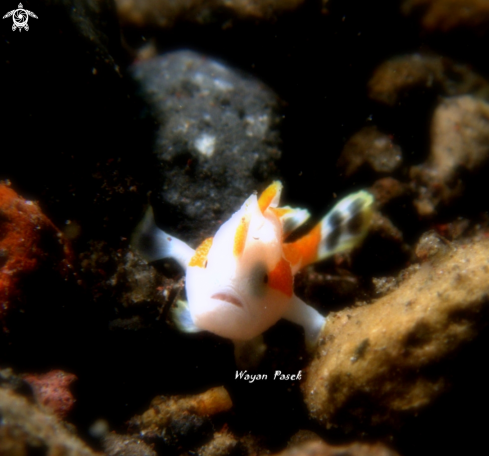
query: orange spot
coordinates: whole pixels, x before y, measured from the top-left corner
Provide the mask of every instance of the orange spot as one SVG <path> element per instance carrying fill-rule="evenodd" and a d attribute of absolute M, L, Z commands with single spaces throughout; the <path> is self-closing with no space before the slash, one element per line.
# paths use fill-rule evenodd
<path fill-rule="evenodd" d="M 290 297 L 293 293 L 293 278 L 289 262 L 282 257 L 275 267 L 269 274 L 268 281 L 268 285 L 272 288 L 280 291 Z"/>
<path fill-rule="evenodd" d="M 265 189 L 260 196 L 258 202 L 259 207 L 262 213 L 269 207 L 276 195 L 282 190 L 282 185 L 279 181 L 275 181 Z"/>
<path fill-rule="evenodd" d="M 283 216 L 292 212 L 292 209 L 288 208 L 273 208 L 273 207 L 269 209 L 279 218 L 282 218 Z"/>
<path fill-rule="evenodd" d="M 293 266 L 301 262 L 301 268 L 316 261 L 317 257 L 318 247 L 321 240 L 321 225 L 318 224 L 307 234 L 295 242 L 283 244 L 283 249 L 285 257 Z"/>
<path fill-rule="evenodd" d="M 238 227 L 237 227 L 234 240 L 233 253 L 236 257 L 240 256 L 244 249 L 246 241 L 249 225 L 249 220 L 243 217 Z"/>
<path fill-rule="evenodd" d="M 204 269 L 208 254 L 213 242 L 213 238 L 207 238 L 202 242 L 196 250 L 194 255 L 191 259 L 189 263 L 189 267 L 195 266 L 200 267 Z"/>

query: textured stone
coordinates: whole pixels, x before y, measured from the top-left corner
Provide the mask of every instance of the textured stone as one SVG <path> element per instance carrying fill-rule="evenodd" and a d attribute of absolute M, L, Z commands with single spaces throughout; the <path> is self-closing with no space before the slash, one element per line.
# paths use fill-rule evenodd
<path fill-rule="evenodd" d="M 376 202 L 382 206 L 388 203 L 409 193 L 409 186 L 393 178 L 389 177 L 377 179 L 369 190 L 374 196 Z"/>
<path fill-rule="evenodd" d="M 0 184 L 0 324 L 7 333 L 9 329 L 8 318 L 18 312 L 24 312 L 27 308 L 24 288 L 34 276 L 48 282 L 52 287 L 56 287 L 58 283 L 74 277 L 72 262 L 74 258 L 70 245 L 50 220 L 43 214 L 38 205 L 19 196 L 8 186 Z"/>
<path fill-rule="evenodd" d="M 87 286 L 96 302 L 109 301 L 114 308 L 114 318 L 109 325 L 109 329 L 126 329 L 133 330 L 151 327 L 155 326 L 162 313 L 162 309 L 170 305 L 180 287 L 175 280 L 164 277 L 145 261 L 132 251 L 128 249 L 114 249 L 102 241 L 91 241 L 87 250 L 80 255 L 81 272 Z"/>
<path fill-rule="evenodd" d="M 411 169 L 411 176 L 418 184 L 418 197 L 415 203 L 418 213 L 422 216 L 432 216 L 439 204 L 448 205 L 452 199 L 462 194 L 464 187 L 464 183 L 459 177 L 462 171 L 473 173 L 489 160 L 489 103 L 471 96 L 461 96 L 446 99 L 439 104 L 434 113 L 431 128 L 431 144 L 429 157 L 425 163 Z"/>
<path fill-rule="evenodd" d="M 5 456 L 23 456 L 29 454 L 38 454 L 72 456 L 95 456 L 96 454 L 71 433 L 67 429 L 55 416 L 44 412 L 24 398 L 7 389 L 0 388 L 0 455 Z"/>
<path fill-rule="evenodd" d="M 183 396 L 159 396 L 153 400 L 149 409 L 141 415 L 131 419 L 131 428 L 137 429 L 140 434 L 150 437 L 154 436 L 162 438 L 168 446 L 184 442 L 188 444 L 197 442 L 209 434 L 212 428 L 209 418 L 216 414 L 228 411 L 232 408 L 232 402 L 226 390 L 222 387 L 215 387 L 199 395 Z"/>
<path fill-rule="evenodd" d="M 274 93 L 257 80 L 203 55 L 188 51 L 177 51 L 134 65 L 131 70 L 134 77 L 141 87 L 141 94 L 158 125 L 154 151 L 159 163 L 160 182 L 154 192 L 152 201 L 156 220 L 166 231 L 195 247 L 206 238 L 214 235 L 220 225 L 230 217 L 253 191 L 262 190 L 277 174 L 276 163 L 280 156 L 278 100 Z"/>
<path fill-rule="evenodd" d="M 198 450 L 198 454 L 201 456 L 243 456 L 246 454 L 245 447 L 237 438 L 227 431 L 215 432 L 211 441 L 207 443 Z"/>
<path fill-rule="evenodd" d="M 352 136 L 345 145 L 338 160 L 337 165 L 339 169 L 347 178 L 359 172 L 362 167 L 366 167 L 376 173 L 390 173 L 400 166 L 402 159 L 402 153 L 400 147 L 393 143 L 392 139 L 387 135 L 380 132 L 375 126 L 363 128 Z"/>
<path fill-rule="evenodd" d="M 141 439 L 136 436 L 130 436 L 111 433 L 104 440 L 103 445 L 106 456 L 157 456 L 157 453 Z"/>
<path fill-rule="evenodd" d="M 378 102 L 391 106 L 395 106 L 414 91 L 431 92 L 447 96 L 452 96 L 470 93 L 488 94 L 488 82 L 481 76 L 474 72 L 469 66 L 453 62 L 452 60 L 439 56 L 415 54 L 394 57 L 384 62 L 377 67 L 367 85 L 369 97 Z"/>
<path fill-rule="evenodd" d="M 69 388 L 70 384 L 78 378 L 75 375 L 66 373 L 60 370 L 54 370 L 44 374 L 32 374 L 24 376 L 24 380 L 31 385 L 34 391 L 35 397 L 38 403 L 43 405 L 61 418 L 65 418 L 73 407 L 75 400 Z"/>
<path fill-rule="evenodd" d="M 313 441 L 290 447 L 275 456 L 398 456 L 397 452 L 380 443 L 355 443 L 348 445 L 330 445 L 321 440 L 313 440 Z"/>
<path fill-rule="evenodd" d="M 402 10 L 404 14 L 418 17 L 423 29 L 430 32 L 441 32 L 443 33 L 459 29 L 466 29 L 478 35 L 485 33 L 489 30 L 489 3 L 485 0 L 404 0 L 402 4 Z"/>
<path fill-rule="evenodd" d="M 395 290 L 369 305 L 344 310 L 330 315 L 322 333 L 317 354 L 309 369 L 303 387 L 304 397 L 311 415 L 325 426 L 359 430 L 380 425 L 392 428 L 401 424 L 406 417 L 414 415 L 435 401 L 450 388 L 450 370 L 456 362 L 455 354 L 475 338 L 488 323 L 489 299 L 489 241 L 484 234 L 466 243 L 454 243 L 446 251 L 442 250 L 420 266 L 401 275 L 401 282 Z"/>
<path fill-rule="evenodd" d="M 304 3 L 304 0 L 183 0 L 177 1 L 165 0 L 161 1 L 155 0 L 117 0 L 118 11 L 122 25 L 126 26 L 170 28 L 174 26 L 179 22 L 190 22 L 203 25 L 216 22 L 220 20 L 238 19 L 251 20 L 268 20 L 273 19 L 285 12 L 294 10 Z"/>

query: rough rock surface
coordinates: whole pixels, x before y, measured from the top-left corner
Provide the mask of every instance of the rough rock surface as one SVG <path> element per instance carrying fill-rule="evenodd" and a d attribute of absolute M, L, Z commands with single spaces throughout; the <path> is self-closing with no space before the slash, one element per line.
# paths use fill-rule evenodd
<path fill-rule="evenodd" d="M 217 228 L 235 212 L 252 192 L 259 190 L 276 175 L 276 163 L 280 156 L 278 131 L 279 121 L 277 97 L 262 83 L 203 55 L 188 51 L 176 51 L 145 62 L 136 63 L 132 68 L 132 74 L 141 87 L 141 94 L 148 104 L 159 127 L 156 133 L 155 153 L 159 162 L 160 184 L 153 190 L 159 202 L 153 201 L 156 219 L 172 234 L 196 247 L 206 238 L 214 235 Z"/>
<path fill-rule="evenodd" d="M 202 24 L 207 24 L 215 22 L 223 18 L 233 18 L 261 20 L 269 20 L 287 11 L 291 11 L 303 4 L 305 0 L 188 0 L 175 2 L 166 0 L 162 1 L 148 0 L 143 1 L 127 0 L 117 0 L 116 2 L 121 23 L 126 26 L 170 28 L 178 22 L 192 22 Z"/>
<path fill-rule="evenodd" d="M 248 453 L 245 449 L 244 444 L 236 437 L 227 431 L 222 431 L 214 433 L 212 440 L 204 445 L 198 450 L 198 454 L 202 456 L 235 456 L 244 455 Z"/>
<path fill-rule="evenodd" d="M 338 446 L 330 445 L 321 440 L 315 440 L 291 447 L 290 447 L 275 456 L 398 456 L 397 452 L 380 443 L 373 444 L 361 443 L 355 443 L 348 445 L 344 445 Z"/>
<path fill-rule="evenodd" d="M 110 329 L 129 329 L 134 330 L 152 326 L 162 316 L 163 310 L 169 303 L 168 298 L 174 298 L 178 288 L 175 281 L 164 277 L 145 261 L 129 249 L 114 249 L 102 241 L 92 241 L 89 248 L 80 255 L 81 274 L 95 301 L 99 302 L 110 301 L 114 307 L 110 324 Z"/>
<path fill-rule="evenodd" d="M 119 0 L 124 27 L 120 29 L 112 0 L 48 0 L 24 5 L 40 17 L 29 21 L 31 31 L 11 31 L 12 19 L 3 20 L 0 71 L 4 88 L 0 179 L 8 179 L 23 198 L 38 201 L 43 213 L 71 242 L 77 279 L 65 281 L 56 264 L 63 247 L 58 238 L 25 251 L 27 260 L 40 251 L 49 255 L 44 264 L 20 277 L 0 250 L 1 282 L 20 279 L 8 288 L 7 333 L 0 332 L 0 388 L 25 397 L 0 407 L 0 454 L 11 456 L 70 454 L 32 430 L 58 418 L 41 412 L 33 389 L 18 372 L 46 372 L 61 368 L 76 375 L 76 404 L 69 416 L 68 428 L 110 455 L 221 456 L 264 455 L 281 451 L 299 429 L 315 431 L 343 455 L 357 451 L 345 444 L 380 434 L 403 456 L 483 454 L 487 447 L 487 422 L 479 416 L 489 408 L 486 365 L 489 328 L 477 332 L 488 319 L 484 308 L 474 317 L 480 302 L 442 318 L 468 283 L 476 295 L 478 274 L 461 267 L 459 276 L 444 268 L 461 250 L 464 235 L 468 255 L 485 241 L 472 235 L 489 230 L 486 161 L 482 159 L 487 141 L 481 109 L 460 122 L 461 109 L 438 132 L 444 149 L 433 166 L 429 132 L 433 113 L 443 98 L 467 97 L 487 103 L 489 69 L 486 0 L 412 0 L 371 2 L 335 0 Z M 194 246 L 224 223 L 252 191 L 260 191 L 275 177 L 283 178 L 285 203 L 311 210 L 311 225 L 338 196 L 366 187 L 375 193 L 379 215 L 360 249 L 305 268 L 296 279 L 296 293 L 321 312 L 340 311 L 329 327 L 337 339 L 324 341 L 326 373 L 306 354 L 301 327 L 281 321 L 263 336 L 269 349 L 256 373 L 270 374 L 266 382 L 237 381 L 232 343 L 209 334 L 183 334 L 166 322 L 165 314 L 182 287 L 181 270 L 166 260 L 148 266 L 129 247 L 130 235 L 150 197 L 160 225 Z M 298 382 L 272 380 L 274 371 L 308 373 L 312 368 L 318 375 L 313 382 L 330 381 L 336 388 L 324 403 L 331 430 L 311 420 Z M 197 414 L 186 395 L 205 390 L 223 384 L 233 401 L 232 410 L 211 416 Z M 404 295 L 415 281 L 433 292 L 428 305 L 419 299 L 399 310 L 392 296 Z M 24 225 L 5 221 L 0 210 L 0 245 Z M 335 165 L 349 137 L 344 168 L 353 174 L 343 180 Z M 412 202 L 416 199 L 434 207 L 431 217 L 420 217 Z M 134 97 L 132 75 L 143 67 L 148 69 L 136 83 L 144 100 Z M 437 297 L 436 281 L 453 280 L 445 293 Z M 19 400 L 26 406 L 13 426 L 10 420 Z M 402 161 L 397 168 L 390 146 L 402 148 Z M 64 431 L 61 426 L 49 435 L 58 442 Z M 374 419 L 388 428 L 365 429 Z M 361 128 L 374 124 L 385 136 Z M 177 49 L 196 49 L 199 53 L 172 53 Z M 454 167 L 444 169 L 449 156 Z M 343 310 L 356 301 L 358 308 Z"/>
<path fill-rule="evenodd" d="M 363 128 L 352 136 L 345 145 L 338 160 L 337 166 L 346 178 L 350 177 L 355 174 L 363 167 L 368 167 L 372 172 L 385 174 L 393 172 L 401 163 L 402 159 L 402 153 L 400 147 L 393 143 L 392 139 L 387 135 L 380 132 L 375 126 Z"/>
<path fill-rule="evenodd" d="M 409 193 L 409 186 L 393 178 L 389 177 L 387 177 L 376 180 L 372 186 L 369 190 L 374 196 L 377 203 L 382 206 Z"/>
<path fill-rule="evenodd" d="M 136 436 L 129 436 L 110 433 L 104 440 L 103 445 L 106 456 L 157 456 L 156 450 L 154 450 L 141 439 Z"/>
<path fill-rule="evenodd" d="M 405 0 L 402 4 L 402 10 L 405 14 L 419 16 L 422 27 L 429 32 L 446 32 L 458 29 L 466 29 L 480 36 L 489 31 L 489 5 L 487 1 L 483 0 Z"/>
<path fill-rule="evenodd" d="M 438 105 L 434 113 L 431 128 L 431 141 L 430 154 L 426 163 L 411 169 L 411 177 L 417 181 L 419 195 L 415 203 L 419 216 L 432 216 L 439 204 L 447 205 L 453 198 L 459 196 L 464 188 L 464 184 L 460 177 L 462 171 L 473 173 L 489 160 L 489 103 L 471 96 L 461 96 L 446 99 Z"/>
<path fill-rule="evenodd" d="M 73 253 L 69 244 L 52 222 L 42 213 L 38 205 L 19 196 L 8 186 L 0 184 L 0 323 L 4 330 L 8 330 L 8 316 L 25 310 L 25 297 L 23 291 L 30 279 L 35 275 L 51 282 L 51 286 L 55 287 L 57 282 L 67 280 L 74 276 L 72 268 Z"/>
<path fill-rule="evenodd" d="M 63 455 L 70 456 L 93 456 L 97 455 L 80 440 L 68 431 L 66 427 L 53 415 L 44 412 L 24 398 L 7 389 L 0 388 L 0 455 L 5 456 L 21 456 L 29 454 Z"/>
<path fill-rule="evenodd" d="M 453 243 L 447 251 L 434 256 L 409 274 L 398 288 L 370 305 L 343 310 L 330 316 L 323 330 L 316 358 L 312 363 L 303 386 L 304 398 L 312 416 L 325 426 L 357 430 L 382 425 L 395 428 L 408 416 L 412 416 L 431 404 L 450 387 L 449 373 L 458 351 L 478 336 L 480 330 L 487 325 L 489 282 L 489 241 L 484 234 L 466 243 Z"/>
<path fill-rule="evenodd" d="M 37 402 L 43 405 L 61 418 L 65 418 L 73 407 L 75 400 L 69 388 L 70 384 L 77 379 L 75 375 L 66 373 L 60 370 L 54 370 L 44 374 L 31 374 L 24 376 L 24 380 L 32 386 L 35 396 Z"/>
<path fill-rule="evenodd" d="M 199 395 L 187 396 L 161 396 L 154 399 L 149 409 L 141 415 L 131 419 L 130 426 L 135 429 L 143 436 L 150 438 L 157 437 L 162 438 L 167 445 L 184 444 L 188 446 L 193 443 L 198 442 L 211 433 L 212 428 L 209 417 L 230 410 L 233 404 L 226 390 L 222 387 L 215 387 Z"/>
<path fill-rule="evenodd" d="M 488 83 L 484 78 L 473 71 L 470 67 L 440 56 L 417 54 L 399 56 L 387 60 L 377 67 L 368 83 L 368 94 L 371 99 L 389 106 L 395 106 L 416 90 L 422 93 L 431 92 L 447 96 L 453 96 L 468 93 L 479 93 L 487 95 L 488 91 Z"/>

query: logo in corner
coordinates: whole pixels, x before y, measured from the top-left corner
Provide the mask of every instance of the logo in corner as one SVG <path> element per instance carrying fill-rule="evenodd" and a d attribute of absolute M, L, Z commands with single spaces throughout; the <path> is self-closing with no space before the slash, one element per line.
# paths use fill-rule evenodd
<path fill-rule="evenodd" d="M 39 17 L 32 12 L 28 10 L 23 9 L 23 6 L 20 2 L 17 9 L 9 12 L 3 16 L 3 19 L 7 18 L 11 16 L 13 17 L 13 24 L 12 29 L 14 32 L 18 28 L 20 33 L 23 27 L 27 31 L 29 30 L 28 21 L 29 16 L 37 19 Z"/>

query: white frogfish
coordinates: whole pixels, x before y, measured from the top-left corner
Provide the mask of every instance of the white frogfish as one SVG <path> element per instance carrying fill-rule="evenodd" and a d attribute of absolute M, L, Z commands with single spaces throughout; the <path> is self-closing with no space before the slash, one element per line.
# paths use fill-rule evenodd
<path fill-rule="evenodd" d="M 294 294 L 294 276 L 301 268 L 358 245 L 366 235 L 372 215 L 373 196 L 365 191 L 354 193 L 339 201 L 327 215 L 306 235 L 293 242 L 284 241 L 291 232 L 304 223 L 310 217 L 307 210 L 288 207 L 278 207 L 283 184 L 276 180 L 258 197 L 254 194 L 249 197 L 238 211 L 220 227 L 213 238 L 206 239 L 194 250 L 183 242 L 156 227 L 151 208 L 136 230 L 131 243 L 148 262 L 172 256 L 186 271 L 186 286 L 187 303 L 183 302 L 175 313 L 178 327 L 188 332 L 205 330 L 234 341 L 238 351 L 243 342 L 255 339 L 283 317 L 304 327 L 307 346 L 314 347 L 326 318 Z"/>

